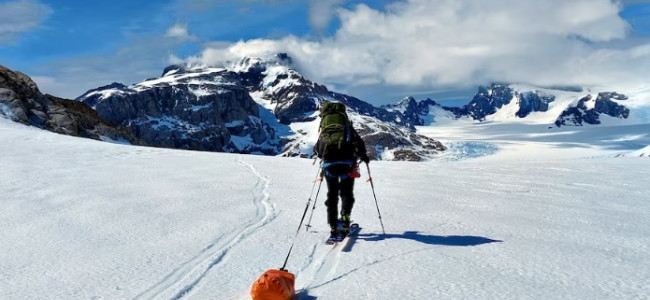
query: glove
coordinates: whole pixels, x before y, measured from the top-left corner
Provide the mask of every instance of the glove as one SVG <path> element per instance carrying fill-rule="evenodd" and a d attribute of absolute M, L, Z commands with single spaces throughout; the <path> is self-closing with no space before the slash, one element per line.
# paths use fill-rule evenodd
<path fill-rule="evenodd" d="M 364 163 L 368 164 L 370 160 L 370 158 L 366 155 L 368 154 L 362 154 L 360 157 L 360 158 Z"/>

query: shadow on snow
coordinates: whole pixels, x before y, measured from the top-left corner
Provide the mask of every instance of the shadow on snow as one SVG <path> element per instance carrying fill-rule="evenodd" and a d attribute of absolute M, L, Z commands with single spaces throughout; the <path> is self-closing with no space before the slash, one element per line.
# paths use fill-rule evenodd
<path fill-rule="evenodd" d="M 421 234 L 419 231 L 407 231 L 402 234 L 365 234 L 359 233 L 352 237 L 348 244 L 344 248 L 342 251 L 346 251 L 346 248 L 353 244 L 355 239 L 366 241 L 381 241 L 387 239 L 405 239 L 419 242 L 430 245 L 455 246 L 475 246 L 502 241 L 479 236 L 460 236 L 456 235 L 448 236 L 441 236 Z M 309 289 L 303 289 L 298 291 L 298 293 L 291 299 L 298 300 L 314 300 L 318 298 L 309 294 Z M 346 276 L 358 269 L 355 269 L 351 271 L 319 285 L 321 286 Z"/>
<path fill-rule="evenodd" d="M 358 234 L 358 239 L 366 241 L 379 241 L 387 239 L 407 239 L 431 245 L 461 246 L 474 246 L 496 242 L 501 242 L 503 241 L 477 236 L 459 236 L 455 235 L 449 236 L 441 236 L 421 234 L 419 231 L 407 231 L 402 234 Z"/>

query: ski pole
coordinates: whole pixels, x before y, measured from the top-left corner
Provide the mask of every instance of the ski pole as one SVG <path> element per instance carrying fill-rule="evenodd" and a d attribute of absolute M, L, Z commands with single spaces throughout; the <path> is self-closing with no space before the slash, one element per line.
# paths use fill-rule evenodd
<path fill-rule="evenodd" d="M 383 234 L 385 235 L 385 231 L 384 226 L 378 204 L 373 183 L 372 178 L 370 171 L 369 165 L 370 164 L 366 163 L 368 174 L 369 177 L 367 181 L 370 182 L 373 195 L 376 205 L 379 219 L 382 229 Z"/>
<path fill-rule="evenodd" d="M 285 268 L 293 248 L 295 244 L 295 242 L 298 236 L 300 229 L 301 228 L 307 212 L 310 205 L 311 199 L 316 182 L 314 181 L 309 197 L 298 227 L 289 250 L 286 257 L 283 266 L 279 269 L 281 270 L 285 270 Z M 320 183 L 319 185 L 319 191 L 320 189 Z M 322 161 L 321 164 L 322 166 Z M 319 170 L 320 172 L 320 167 Z"/>
<path fill-rule="evenodd" d="M 317 181 L 320 181 L 315 198 L 314 199 L 313 207 L 312 208 L 308 222 L 306 225 L 306 231 L 308 231 L 311 226 L 310 224 L 316 207 L 318 197 L 321 187 L 323 179 L 321 176 Z"/>
<path fill-rule="evenodd" d="M 323 164 L 322 160 L 319 169 L 319 174 L 316 175 L 319 176 L 315 181 L 320 181 L 318 187 L 316 195 L 314 199 L 314 201 L 310 216 L 307 224 L 306 225 L 306 231 L 308 231 L 311 226 L 310 224 L 313 217 L 314 211 L 316 207 L 318 197 L 321 187 L 323 179 L 322 172 L 321 174 L 322 168 L 322 162 Z"/>

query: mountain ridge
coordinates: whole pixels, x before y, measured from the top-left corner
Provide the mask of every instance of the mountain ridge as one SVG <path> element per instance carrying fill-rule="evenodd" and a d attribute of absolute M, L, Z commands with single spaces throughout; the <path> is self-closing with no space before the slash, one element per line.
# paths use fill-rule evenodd
<path fill-rule="evenodd" d="M 371 157 L 378 159 L 401 160 L 420 160 L 433 158 L 447 147 L 437 141 L 418 134 L 415 126 L 431 126 L 438 122 L 464 119 L 477 122 L 496 121 L 519 122 L 531 122 L 550 127 L 596 125 L 604 118 L 626 120 L 631 112 L 625 105 L 626 96 L 615 92 L 593 92 L 582 87 L 536 87 L 519 84 L 497 83 L 478 87 L 477 92 L 467 104 L 459 107 L 444 106 L 429 98 L 420 101 L 408 96 L 397 103 L 376 107 L 356 97 L 330 91 L 324 86 L 311 81 L 292 68 L 292 59 L 288 55 L 281 53 L 269 58 L 246 57 L 223 66 L 211 67 L 186 64 L 167 66 L 160 77 L 148 80 L 130 86 L 136 88 L 164 81 L 170 76 L 182 77 L 192 73 L 211 71 L 221 74 L 214 80 L 246 88 L 253 100 L 259 104 L 259 111 L 267 117 L 256 116 L 274 129 L 271 134 L 276 152 L 267 154 L 310 157 L 313 153 L 311 147 L 316 139 L 317 126 L 313 124 L 318 118 L 318 108 L 322 101 L 338 101 L 347 105 L 354 117 L 356 128 L 369 146 Z M 227 151 L 245 153 L 246 149 L 252 149 L 241 135 L 230 135 L 238 140 L 239 146 L 230 147 Z M 77 99 L 88 103 L 94 102 L 85 95 Z M 119 93 L 124 87 L 118 87 L 107 90 Z"/>
<path fill-rule="evenodd" d="M 186 149 L 291 156 L 312 157 L 317 131 L 318 109 L 323 101 L 339 101 L 346 104 L 356 128 L 368 145 L 369 155 L 375 159 L 400 160 L 421 160 L 433 157 L 446 148 L 439 142 L 416 133 L 414 127 L 399 122 L 399 115 L 371 105 L 357 98 L 329 91 L 326 87 L 308 80 L 290 67 L 290 57 L 279 53 L 276 60 L 268 62 L 258 58 L 246 58 L 228 67 L 214 67 L 173 65 L 165 68 L 161 77 L 153 78 L 128 86 L 113 84 L 89 91 L 76 99 L 90 105 L 108 120 L 132 128 L 137 135 L 150 145 Z M 197 134 L 191 137 L 183 134 L 189 130 Z M 229 102 L 225 110 L 214 109 Z M 233 111 L 242 112 L 233 115 Z"/>
<path fill-rule="evenodd" d="M 396 103 L 377 107 L 355 97 L 331 91 L 325 86 L 309 80 L 292 68 L 292 58 L 282 52 L 270 58 L 247 57 L 224 66 L 213 67 L 187 64 L 170 65 L 163 69 L 160 77 L 151 78 L 128 86 L 117 82 L 89 90 L 75 100 L 93 108 L 98 118 L 128 129 L 133 135 L 128 140 L 150 146 L 209 151 L 311 157 L 318 130 L 318 109 L 323 101 L 339 101 L 347 105 L 356 128 L 368 145 L 369 153 L 373 159 L 418 161 L 434 158 L 447 147 L 436 140 L 418 133 L 417 126 L 434 126 L 438 123 L 463 119 L 476 122 L 530 122 L 550 127 L 597 125 L 606 119 L 624 121 L 634 113 L 627 106 L 630 101 L 627 95 L 609 90 L 594 91 L 580 87 L 551 87 L 543 88 L 519 84 L 497 83 L 479 87 L 473 98 L 465 105 L 458 107 L 444 106 L 429 98 L 418 100 L 412 97 L 406 97 Z M 24 123 L 43 127 L 48 117 L 46 110 L 20 109 L 5 105 L 2 113 Z M 35 103 L 41 108 L 46 101 L 69 110 L 73 107 L 60 98 L 41 94 Z M 40 94 L 34 82 L 25 74 L 21 89 L 29 91 L 27 98 Z M 44 128 L 50 130 L 66 131 L 79 135 L 79 130 Z M 16 117 L 16 112 L 32 113 L 30 117 Z M 85 109 L 76 110 L 82 114 L 92 115 Z M 3 103 L 12 103 L 10 97 L 6 96 Z"/>
<path fill-rule="evenodd" d="M 488 121 L 500 121 L 518 119 L 524 122 L 532 113 L 547 114 L 545 122 L 537 122 L 557 127 L 568 126 L 596 125 L 601 123 L 601 117 L 606 116 L 619 119 L 627 119 L 630 115 L 630 109 L 623 104 L 629 98 L 621 93 L 604 91 L 596 92 L 586 92 L 578 88 L 553 90 L 529 86 L 521 86 L 516 84 L 498 83 L 493 83 L 487 86 L 479 86 L 477 92 L 468 104 L 458 107 L 443 106 L 428 98 L 419 101 L 411 97 L 406 97 L 396 104 L 381 106 L 391 110 L 401 111 L 414 124 L 418 126 L 425 126 L 434 124 L 434 120 L 440 117 L 459 119 L 468 119 L 479 122 Z M 430 111 L 435 109 L 439 112 L 430 115 Z M 557 100 L 560 95 L 568 99 Z M 430 121 L 424 121 L 427 116 Z"/>

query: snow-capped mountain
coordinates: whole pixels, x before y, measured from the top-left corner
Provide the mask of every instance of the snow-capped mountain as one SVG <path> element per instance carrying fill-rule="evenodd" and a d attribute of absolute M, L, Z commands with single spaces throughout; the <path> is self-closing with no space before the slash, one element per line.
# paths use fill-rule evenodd
<path fill-rule="evenodd" d="M 311 156 L 318 129 L 318 108 L 323 101 L 339 101 L 348 105 L 350 118 L 366 143 L 371 158 L 391 160 L 420 160 L 434 155 L 446 149 L 440 142 L 414 133 L 413 125 L 403 121 L 402 114 L 375 107 L 354 97 L 332 92 L 325 87 L 306 79 L 291 67 L 291 58 L 284 54 L 279 54 L 270 59 L 246 58 L 227 66 L 217 68 L 213 67 L 177 65 L 167 67 L 160 78 L 154 78 L 129 86 L 116 83 L 89 91 L 77 99 L 95 108 L 99 114 L 108 120 L 133 129 L 136 135 L 146 143 L 153 146 L 201 150 L 293 156 Z"/>
<path fill-rule="evenodd" d="M 577 104 L 566 109 L 558 118 L 555 123 L 558 127 L 564 125 L 583 125 L 584 123 L 591 124 L 601 124 L 600 117 L 602 114 L 621 119 L 627 119 L 630 114 L 630 110 L 624 106 L 615 101 L 616 100 L 622 101 L 627 100 L 627 96 L 616 93 L 602 92 L 597 95 L 598 96 L 588 95 L 579 100 Z"/>
<path fill-rule="evenodd" d="M 318 124 L 318 109 L 323 101 L 338 101 L 344 103 L 349 108 L 348 114 L 355 127 L 366 143 L 370 156 L 378 159 L 395 160 L 418 160 L 432 156 L 446 149 L 440 142 L 415 133 L 413 125 L 405 122 L 402 114 L 373 106 L 357 98 L 348 95 L 332 92 L 323 86 L 308 80 L 289 67 L 291 63 L 290 58 L 283 54 L 279 54 L 280 63 L 270 64 L 262 59 L 243 59 L 234 68 L 245 78 L 258 78 L 258 81 L 250 80 L 248 86 L 254 99 L 262 106 L 273 112 L 274 119 L 266 118 L 270 123 L 277 122 L 288 125 L 290 134 L 284 134 L 285 146 L 283 154 L 288 156 L 310 154 L 313 143 L 317 140 Z"/>
<path fill-rule="evenodd" d="M 433 100 L 428 98 L 424 100 L 418 101 L 411 97 L 405 97 L 396 104 L 384 105 L 381 107 L 391 112 L 395 112 L 401 114 L 400 122 L 409 127 L 419 126 L 432 123 L 432 120 L 428 119 L 427 116 L 432 115 L 433 110 L 437 107 L 442 107 Z"/>
<path fill-rule="evenodd" d="M 175 67 L 165 69 L 161 77 L 146 80 L 128 87 L 117 83 L 91 90 L 77 99 L 91 106 L 105 119 L 132 129 L 136 135 L 148 145 L 161 147 L 213 151 L 274 154 L 279 150 L 279 139 L 274 130 L 259 118 L 258 105 L 251 98 L 241 79 L 236 73 L 220 68 L 192 68 Z"/>
<path fill-rule="evenodd" d="M 413 125 L 431 125 L 442 119 L 466 119 L 478 121 L 513 122 L 517 121 L 561 126 L 578 126 L 590 124 L 595 125 L 600 124 L 604 118 L 622 120 L 628 119 L 631 114 L 627 105 L 637 106 L 636 103 L 630 103 L 627 96 L 616 92 L 600 91 L 585 91 L 581 88 L 543 88 L 523 85 L 494 83 L 489 86 L 481 86 L 471 101 L 466 105 L 459 107 L 449 107 L 443 106 L 430 99 L 418 101 L 410 97 L 404 99 L 395 105 L 384 106 L 389 110 L 400 111 Z"/>
<path fill-rule="evenodd" d="M 11 70 L 0 65 L 0 114 L 14 121 L 63 134 L 125 143 L 138 144 L 137 139 L 127 130 L 108 123 L 100 117 L 96 112 L 86 105 L 72 100 L 64 99 L 49 95 L 43 95 L 30 77 L 20 72 Z"/>

